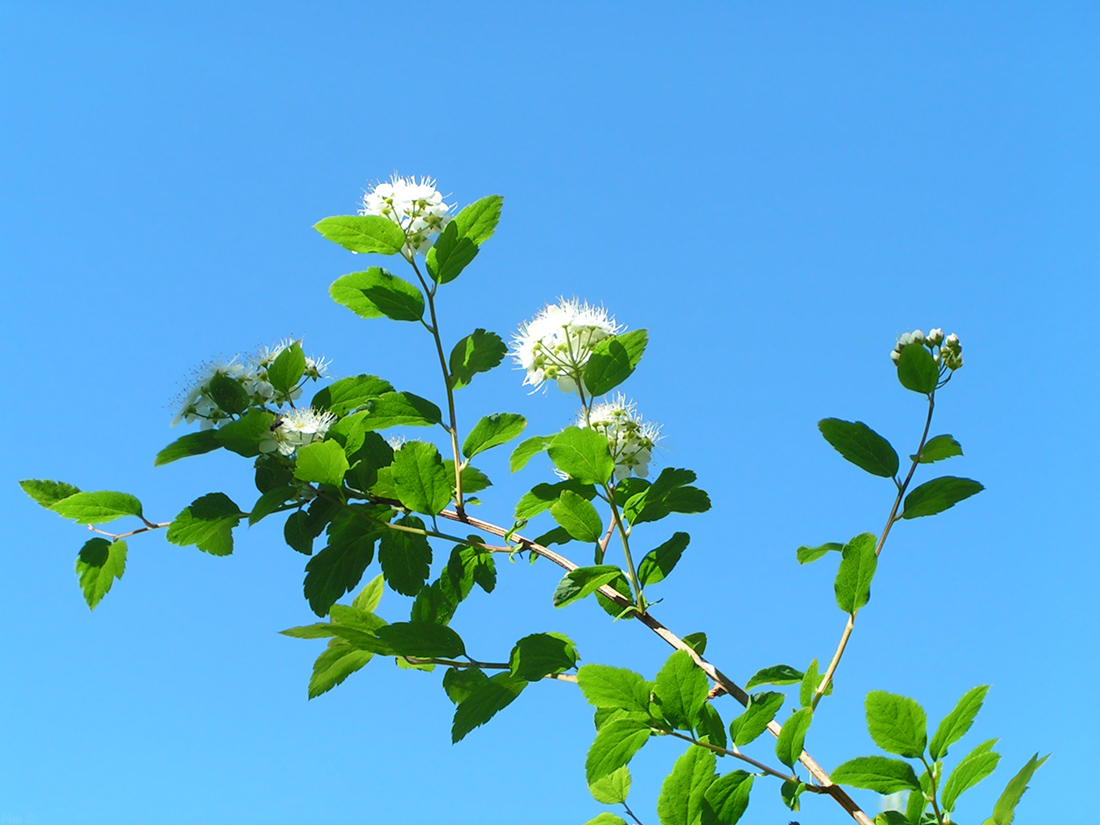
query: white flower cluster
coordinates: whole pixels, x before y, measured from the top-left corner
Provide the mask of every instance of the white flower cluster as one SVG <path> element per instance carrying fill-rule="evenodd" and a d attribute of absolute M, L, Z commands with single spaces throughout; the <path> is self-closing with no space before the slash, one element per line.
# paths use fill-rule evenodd
<path fill-rule="evenodd" d="M 582 380 L 583 370 L 591 355 L 593 347 L 600 341 L 619 333 L 621 329 L 602 307 L 594 307 L 575 299 L 563 299 L 556 304 L 548 305 L 531 320 L 521 325 L 512 342 L 512 354 L 516 363 L 527 372 L 524 383 L 538 389 L 547 380 L 554 380 L 561 391 L 568 393 L 579 391 L 587 392 Z"/>
<path fill-rule="evenodd" d="M 435 179 L 423 177 L 418 181 L 414 177 L 402 178 L 395 173 L 389 182 L 379 183 L 364 195 L 358 214 L 382 216 L 389 219 L 402 228 L 406 236 L 406 244 L 402 254 L 410 261 L 418 253 L 425 254 L 451 219 L 450 212 L 455 206 L 443 203 L 443 196 L 437 191 Z"/>
<path fill-rule="evenodd" d="M 297 399 L 301 394 L 301 384 L 285 394 L 278 394 L 268 379 L 268 371 L 280 353 L 296 342 L 290 339 L 285 339 L 276 345 L 264 348 L 243 362 L 238 355 L 226 361 L 207 362 L 194 372 L 187 388 L 178 400 L 178 411 L 172 421 L 172 427 L 184 420 L 188 423 L 199 422 L 201 429 L 209 429 L 219 425 L 230 418 L 230 414 L 220 408 L 212 393 L 211 385 L 217 375 L 239 382 L 247 397 L 249 406 L 262 406 L 269 403 L 283 405 Z M 327 376 L 327 368 L 330 362 L 325 359 L 306 356 L 306 365 L 303 377 L 316 381 Z"/>
<path fill-rule="evenodd" d="M 300 448 L 315 442 L 323 440 L 328 430 L 337 419 L 333 413 L 309 408 L 295 408 L 279 415 L 269 432 L 265 434 L 259 446 L 260 452 L 266 454 L 278 451 L 283 456 L 292 456 Z"/>
<path fill-rule="evenodd" d="M 608 440 L 611 454 L 615 462 L 614 479 L 618 481 L 629 476 L 645 477 L 648 473 L 648 466 L 656 443 L 660 438 L 660 426 L 643 421 L 634 404 L 619 393 L 609 400 L 593 405 L 586 418 L 583 412 L 578 416 L 576 426 L 583 428 L 588 427 L 606 436 Z"/>
<path fill-rule="evenodd" d="M 896 366 L 899 362 L 902 349 L 912 344 L 925 345 L 932 353 L 936 363 L 953 372 L 963 366 L 963 359 L 961 355 L 961 346 L 958 336 L 953 333 L 945 336 L 942 329 L 934 328 L 926 336 L 921 329 L 901 334 L 891 354 L 891 359 Z"/>

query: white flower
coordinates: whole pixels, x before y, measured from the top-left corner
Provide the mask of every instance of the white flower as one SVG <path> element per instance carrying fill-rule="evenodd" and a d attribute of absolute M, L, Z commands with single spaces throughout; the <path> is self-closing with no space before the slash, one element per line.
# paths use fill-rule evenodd
<path fill-rule="evenodd" d="M 581 377 L 595 345 L 602 340 L 619 333 L 621 329 L 602 307 L 594 307 L 575 299 L 563 299 L 556 304 L 548 305 L 531 320 L 521 325 L 512 342 L 512 354 L 515 361 L 527 374 L 523 383 L 538 389 L 548 379 L 554 380 L 563 392 L 572 393 L 580 388 L 586 392 Z"/>
<path fill-rule="evenodd" d="M 358 211 L 360 215 L 375 215 L 388 218 L 402 228 L 407 238 L 403 254 L 409 261 L 418 253 L 425 254 L 451 219 L 449 212 L 455 206 L 445 204 L 433 178 L 423 177 L 418 181 L 414 177 L 402 178 L 395 173 L 389 182 L 379 183 L 363 196 L 361 207 Z"/>
<path fill-rule="evenodd" d="M 933 346 L 940 345 L 944 340 L 944 334 L 942 328 L 935 328 L 930 330 L 927 336 L 927 342 Z"/>
<path fill-rule="evenodd" d="M 583 410 L 579 415 L 575 426 L 582 428 L 591 428 L 607 437 L 611 454 L 615 462 L 614 479 L 618 481 L 629 476 L 645 477 L 648 473 L 648 466 L 656 443 L 660 438 L 660 426 L 643 421 L 634 404 L 619 393 L 609 400 L 593 405 L 586 419 Z"/>
<path fill-rule="evenodd" d="M 277 417 L 269 432 L 265 435 L 259 447 L 260 453 L 271 453 L 276 451 L 285 456 L 292 456 L 300 448 L 323 439 L 331 426 L 338 418 L 330 412 L 309 408 L 295 408 Z"/>
<path fill-rule="evenodd" d="M 177 398 L 178 410 L 171 423 L 173 427 L 184 421 L 190 423 L 199 420 L 201 429 L 211 429 L 230 416 L 220 409 L 210 393 L 210 385 L 215 376 L 219 374 L 240 381 L 246 369 L 234 357 L 227 362 L 218 360 L 205 363 L 193 372 L 188 388 Z"/>

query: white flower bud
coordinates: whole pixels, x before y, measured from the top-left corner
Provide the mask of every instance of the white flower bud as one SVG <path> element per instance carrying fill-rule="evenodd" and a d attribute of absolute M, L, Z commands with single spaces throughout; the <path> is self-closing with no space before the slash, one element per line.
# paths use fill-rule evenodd
<path fill-rule="evenodd" d="M 891 352 L 890 356 L 893 363 L 896 365 L 900 362 L 900 350 L 896 349 Z"/>
<path fill-rule="evenodd" d="M 929 331 L 926 340 L 929 343 L 933 345 L 939 345 L 943 342 L 944 338 L 943 330 L 939 328 L 936 328 Z"/>
<path fill-rule="evenodd" d="M 910 343 L 923 344 L 925 340 L 924 333 L 919 328 L 910 334 Z"/>

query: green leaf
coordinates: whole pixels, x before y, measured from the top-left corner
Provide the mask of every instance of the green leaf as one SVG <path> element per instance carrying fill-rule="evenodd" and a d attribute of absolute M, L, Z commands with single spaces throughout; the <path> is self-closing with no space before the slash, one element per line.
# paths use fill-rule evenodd
<path fill-rule="evenodd" d="M 600 709 L 619 710 L 647 714 L 649 708 L 652 685 L 637 673 L 626 669 L 599 664 L 589 664 L 581 667 L 577 672 L 578 684 L 588 703 Z"/>
<path fill-rule="evenodd" d="M 462 451 L 467 459 L 490 448 L 506 443 L 520 434 L 526 426 L 526 420 L 524 416 L 512 413 L 496 413 L 481 418 L 467 436 L 463 444 Z"/>
<path fill-rule="evenodd" d="M 216 430 L 204 430 L 185 435 L 163 448 L 155 457 L 154 466 L 161 466 L 183 458 L 206 453 L 218 449 L 221 445 L 218 439 Z"/>
<path fill-rule="evenodd" d="M 633 756 L 648 740 L 651 734 L 650 724 L 647 719 L 632 715 L 622 715 L 604 724 L 598 731 L 596 737 L 587 754 L 585 766 L 586 780 L 589 786 L 627 764 Z"/>
<path fill-rule="evenodd" d="M 510 470 L 514 473 L 521 469 L 535 456 L 547 450 L 554 437 L 550 436 L 534 436 L 523 441 L 514 449 L 510 457 Z"/>
<path fill-rule="evenodd" d="M 678 729 L 686 730 L 695 729 L 699 721 L 702 707 L 706 701 L 708 693 L 708 681 L 705 673 L 697 666 L 689 653 L 684 650 L 677 650 L 669 658 L 656 676 L 654 692 L 660 704 L 661 710 L 668 722 Z"/>
<path fill-rule="evenodd" d="M 454 280 L 478 254 L 480 244 L 492 235 L 500 215 L 502 200 L 499 196 L 489 196 L 469 205 L 462 210 L 450 221 L 426 255 L 426 265 L 430 275 L 438 283 L 443 284 Z"/>
<path fill-rule="evenodd" d="M 522 691 L 529 682 L 513 676 L 510 672 L 501 672 L 473 690 L 457 707 L 452 726 L 452 742 L 456 743 L 465 737 L 470 731 L 487 722 L 498 712 L 509 705 Z"/>
<path fill-rule="evenodd" d="M 721 748 L 727 748 L 727 738 L 724 724 L 714 705 L 705 701 L 700 711 L 696 729 L 699 739 Z"/>
<path fill-rule="evenodd" d="M 384 589 L 384 578 L 382 574 L 379 574 L 360 590 L 352 602 L 352 607 L 361 611 L 372 613 L 376 610 L 380 602 Z"/>
<path fill-rule="evenodd" d="M 940 435 L 928 440 L 921 451 L 919 463 L 927 464 L 952 457 L 963 455 L 961 446 L 951 435 Z M 917 460 L 916 456 L 910 455 L 910 460 Z"/>
<path fill-rule="evenodd" d="M 897 365 L 898 377 L 901 384 L 907 389 L 927 395 L 935 391 L 939 378 L 939 367 L 936 363 L 931 353 L 922 343 L 908 345 L 902 348 Z"/>
<path fill-rule="evenodd" d="M 52 509 L 55 504 L 64 499 L 81 492 L 79 488 L 67 483 L 48 480 L 28 479 L 19 482 L 20 486 L 27 495 L 44 508 Z"/>
<path fill-rule="evenodd" d="M 314 612 L 319 616 L 325 616 L 336 601 L 356 587 L 373 558 L 375 541 L 383 527 L 375 526 L 356 514 L 363 511 L 350 507 L 341 510 L 328 526 L 328 545 L 306 564 L 306 575 L 304 581 L 304 594 Z"/>
<path fill-rule="evenodd" d="M 55 502 L 50 508 L 63 517 L 75 520 L 77 524 L 90 525 L 107 523 L 125 516 L 142 516 L 142 505 L 138 499 L 129 494 L 110 491 L 98 491 L 96 492 L 76 492 Z"/>
<path fill-rule="evenodd" d="M 631 776 L 628 768 L 624 765 L 606 776 L 601 778 L 589 786 L 589 790 L 594 799 L 603 804 L 613 805 L 624 803 L 628 796 L 631 785 Z"/>
<path fill-rule="evenodd" d="M 347 274 L 335 281 L 330 288 L 330 295 L 335 302 L 348 308 L 361 317 L 370 319 L 384 316 L 397 321 L 420 321 L 424 311 L 424 298 L 417 287 L 379 267 L 371 267 L 364 271 Z"/>
<path fill-rule="evenodd" d="M 750 690 L 754 687 L 767 684 L 781 686 L 800 683 L 804 677 L 803 672 L 782 664 L 761 669 L 749 679 L 745 686 L 745 690 Z"/>
<path fill-rule="evenodd" d="M 513 648 L 510 658 L 510 668 L 513 675 L 527 681 L 539 681 L 547 675 L 561 673 L 576 666 L 578 655 L 574 644 L 567 636 L 556 633 L 541 633 L 527 636 L 519 640 Z"/>
<path fill-rule="evenodd" d="M 454 480 L 452 475 L 448 475 L 437 448 L 432 444 L 410 440 L 395 452 L 392 466 L 395 489 L 398 497 L 404 506 L 415 512 L 434 516 L 444 509 L 451 500 Z"/>
<path fill-rule="evenodd" d="M 622 619 L 629 620 L 634 618 L 634 612 L 620 603 L 609 598 L 597 590 L 595 594 L 597 603 L 606 613 L 616 620 Z M 618 577 L 607 584 L 609 588 L 617 592 L 628 605 L 633 605 L 631 587 L 625 576 L 621 572 Z"/>
<path fill-rule="evenodd" d="M 440 624 L 414 621 L 393 623 L 377 629 L 375 634 L 392 648 L 399 655 L 420 658 L 454 658 L 465 654 L 465 646 L 460 636 L 452 629 Z"/>
<path fill-rule="evenodd" d="M 671 538 L 647 554 L 640 563 L 638 569 L 638 578 L 644 588 L 664 580 L 672 571 L 686 548 L 690 540 L 689 534 L 682 532 L 675 532 Z"/>
<path fill-rule="evenodd" d="M 322 441 L 310 444 L 297 450 L 296 461 L 294 473 L 295 477 L 302 481 L 323 484 L 338 487 L 342 484 L 344 475 L 350 466 L 342 446 L 334 441 Z"/>
<path fill-rule="evenodd" d="M 911 825 L 910 821 L 905 814 L 895 810 L 887 810 L 876 815 L 873 821 L 873 825 Z"/>
<path fill-rule="evenodd" d="M 218 442 L 224 448 L 244 457 L 254 457 L 260 454 L 260 444 L 270 432 L 277 417 L 272 413 L 254 408 L 237 420 L 224 423 L 219 429 L 213 431 Z"/>
<path fill-rule="evenodd" d="M 389 382 L 372 375 L 361 374 L 338 380 L 316 393 L 311 402 L 311 406 L 318 409 L 330 411 L 338 416 L 342 416 L 366 406 L 368 402 L 384 394 L 393 392 L 393 387 Z"/>
<path fill-rule="evenodd" d="M 942 807 L 949 812 L 955 809 L 958 798 L 966 791 L 993 773 L 999 762 L 1000 754 L 991 751 L 992 746 L 998 740 L 994 739 L 983 743 L 961 760 L 949 776 L 943 786 Z"/>
<path fill-rule="evenodd" d="M 802 708 L 791 715 L 783 724 L 776 743 L 776 754 L 782 763 L 792 768 L 796 764 L 803 750 L 804 740 L 812 722 L 813 712 L 808 708 Z"/>
<path fill-rule="evenodd" d="M 705 633 L 700 632 L 686 634 L 681 640 L 701 656 L 704 654 L 707 644 L 707 637 Z"/>
<path fill-rule="evenodd" d="M 929 754 L 935 762 L 947 755 L 949 747 L 961 739 L 969 730 L 982 706 L 985 697 L 989 689 L 989 685 L 982 685 L 971 689 L 961 697 L 955 707 L 939 724 L 929 746 Z"/>
<path fill-rule="evenodd" d="M 468 239 L 479 246 L 492 236 L 499 221 L 503 203 L 503 197 L 498 195 L 492 195 L 480 199 L 464 207 L 454 218 L 452 222 L 457 226 L 460 236 Z"/>
<path fill-rule="evenodd" d="M 983 490 L 983 485 L 971 479 L 945 476 L 927 482 L 914 489 L 906 496 L 902 517 L 908 519 L 933 515 L 949 509 L 959 502 Z"/>
<path fill-rule="evenodd" d="M 920 823 L 923 815 L 928 806 L 928 801 L 921 790 L 912 790 L 908 795 L 905 815 L 910 824 L 915 823 Z"/>
<path fill-rule="evenodd" d="M 297 491 L 288 485 L 269 490 L 261 495 L 252 509 L 248 516 L 249 526 L 254 525 L 267 516 L 278 511 L 285 504 L 296 499 Z"/>
<path fill-rule="evenodd" d="M 387 392 L 367 401 L 365 405 L 367 414 L 364 418 L 365 427 L 370 430 L 380 430 L 395 426 L 433 426 L 442 422 L 442 414 L 438 407 L 428 400 L 407 392 Z"/>
<path fill-rule="evenodd" d="M 461 339 L 452 350 L 449 360 L 452 389 L 458 389 L 469 385 L 475 374 L 490 371 L 501 363 L 507 352 L 507 347 L 498 334 L 478 328 L 471 334 Z"/>
<path fill-rule="evenodd" d="M 894 478 L 898 472 L 899 460 L 896 452 L 887 440 L 862 422 L 849 422 L 834 418 L 820 420 L 818 427 L 824 437 L 845 459 L 871 474 L 886 478 Z"/>
<path fill-rule="evenodd" d="M 565 575 L 559 583 L 553 594 L 553 606 L 560 608 L 579 600 L 595 592 L 604 585 L 609 584 L 623 574 L 619 567 L 609 565 L 594 566 L 577 568 Z"/>
<path fill-rule="evenodd" d="M 306 360 L 299 341 L 295 341 L 282 349 L 271 364 L 267 372 L 267 379 L 277 393 L 288 396 L 295 388 L 305 372 Z"/>
<path fill-rule="evenodd" d="M 458 705 L 471 695 L 476 689 L 489 681 L 489 679 L 482 670 L 474 668 L 462 669 L 451 667 L 446 670 L 442 683 L 447 696 L 454 704 Z"/>
<path fill-rule="evenodd" d="M 75 565 L 81 589 L 89 608 L 93 610 L 110 589 L 115 579 L 121 579 L 124 573 L 127 553 L 127 544 L 119 538 L 113 542 L 97 537 L 89 540 L 79 552 Z"/>
<path fill-rule="evenodd" d="M 313 226 L 323 237 L 340 245 L 353 252 L 392 255 L 401 251 L 405 243 L 404 231 L 390 219 L 380 216 L 357 216 L 336 216 L 323 219 Z"/>
<path fill-rule="evenodd" d="M 543 483 L 538 484 L 522 496 L 516 506 L 515 517 L 518 522 L 528 520 L 541 513 L 549 510 L 558 500 L 564 491 L 568 490 L 588 500 L 595 498 L 595 491 L 592 486 L 569 480 L 553 484 Z"/>
<path fill-rule="evenodd" d="M 633 525 L 660 520 L 673 512 L 689 514 L 704 512 L 710 509 L 711 504 L 709 498 L 705 492 L 693 486 L 686 486 L 696 479 L 695 473 L 687 469 L 665 468 L 653 483 L 627 498 L 623 510 L 624 517 Z"/>
<path fill-rule="evenodd" d="M 350 675 L 364 666 L 374 656 L 372 652 L 356 648 L 345 640 L 337 638 L 330 640 L 327 648 L 315 660 L 308 686 L 308 698 L 313 699 L 340 684 Z"/>
<path fill-rule="evenodd" d="M 565 529 L 560 527 L 556 527 L 551 530 L 535 538 L 533 542 L 544 547 L 548 547 L 554 544 L 563 545 L 574 540 Z M 532 563 L 538 557 L 532 556 Z"/>
<path fill-rule="evenodd" d="M 607 812 L 602 812 L 595 817 L 583 825 L 627 825 L 626 821 L 620 816 Z"/>
<path fill-rule="evenodd" d="M 875 553 L 876 538 L 872 534 L 864 533 L 855 537 L 844 547 L 834 586 L 837 603 L 841 610 L 849 614 L 853 614 L 869 602 L 871 584 L 877 567 L 877 557 Z"/>
<path fill-rule="evenodd" d="M 715 780 L 715 757 L 713 752 L 697 747 L 690 747 L 675 763 L 672 771 L 663 782 L 657 804 L 657 811 L 661 825 L 699 825 L 702 821 L 705 794 Z"/>
<path fill-rule="evenodd" d="M 1005 790 L 996 802 L 991 820 L 996 825 L 1011 825 L 1014 819 L 1015 808 L 1028 788 L 1027 784 L 1038 769 L 1048 759 L 1049 755 L 1039 759 L 1037 752 L 1009 782 Z"/>
<path fill-rule="evenodd" d="M 777 692 L 761 692 L 750 695 L 750 700 L 748 705 L 741 715 L 733 720 L 730 725 L 730 735 L 735 746 L 741 747 L 750 743 L 759 737 L 773 720 L 785 701 L 784 694 Z"/>
<path fill-rule="evenodd" d="M 813 696 L 817 688 L 823 679 L 823 674 L 819 674 L 819 666 L 817 658 L 814 658 L 807 669 L 800 686 L 800 703 L 802 707 L 810 707 L 812 702 Z"/>
<path fill-rule="evenodd" d="M 195 545 L 202 551 L 215 555 L 222 556 L 231 554 L 233 549 L 232 530 L 244 515 L 233 501 L 221 493 L 210 493 L 199 498 L 180 512 L 167 528 L 166 541 L 180 546 Z"/>
<path fill-rule="evenodd" d="M 432 556 L 431 546 L 423 535 L 394 530 L 387 530 L 381 537 L 379 545 L 379 559 L 386 581 L 393 590 L 406 596 L 415 596 L 428 578 Z M 406 516 L 394 522 L 394 525 L 424 529 L 424 522 L 414 516 Z"/>
<path fill-rule="evenodd" d="M 856 758 L 842 763 L 831 774 L 832 781 L 837 784 L 874 791 L 884 795 L 906 790 L 920 791 L 920 783 L 911 765 L 900 760 L 881 756 L 869 756 Z"/>
<path fill-rule="evenodd" d="M 647 330 L 641 329 L 603 339 L 594 346 L 584 369 L 583 380 L 588 391 L 592 396 L 603 395 L 623 382 L 631 375 L 644 353 L 647 343 Z"/>
<path fill-rule="evenodd" d="M 745 771 L 735 770 L 715 779 L 705 791 L 701 825 L 736 825 L 747 808 L 754 779 L 753 775 Z"/>
<path fill-rule="evenodd" d="M 886 752 L 913 759 L 922 757 L 927 741 L 927 717 L 922 707 L 913 699 L 879 690 L 875 690 L 868 693 L 865 699 L 865 708 L 868 730 L 873 741 Z"/>
<path fill-rule="evenodd" d="M 219 370 L 211 378 L 208 385 L 208 393 L 219 409 L 226 413 L 233 415 L 241 414 L 248 408 L 250 401 L 249 395 L 238 379 L 230 377 Z"/>
<path fill-rule="evenodd" d="M 587 542 L 596 542 L 601 538 L 603 531 L 602 521 L 594 506 L 583 497 L 569 490 L 564 490 L 556 503 L 552 505 L 550 512 L 553 518 L 576 540 Z"/>
<path fill-rule="evenodd" d="M 797 559 L 799 564 L 806 564 L 814 561 L 824 556 L 833 551 L 842 551 L 844 546 L 842 543 L 829 542 L 820 546 L 812 548 L 805 546 L 800 546 L 796 552 Z"/>
<path fill-rule="evenodd" d="M 781 797 L 785 805 L 793 811 L 800 811 L 800 798 L 806 788 L 805 783 L 786 780 L 781 784 Z"/>
<path fill-rule="evenodd" d="M 607 438 L 594 430 L 569 427 L 553 438 L 548 448 L 548 454 L 556 467 L 571 478 L 585 484 L 605 484 L 609 481 L 614 470 L 614 461 L 610 453 Z"/>

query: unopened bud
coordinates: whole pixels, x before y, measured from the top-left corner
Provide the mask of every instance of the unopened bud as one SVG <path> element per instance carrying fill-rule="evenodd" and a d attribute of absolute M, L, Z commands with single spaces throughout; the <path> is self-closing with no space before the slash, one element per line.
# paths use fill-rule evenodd
<path fill-rule="evenodd" d="M 932 345 L 940 345 L 944 340 L 944 334 L 942 329 L 938 328 L 930 330 L 926 338 L 926 342 Z"/>

